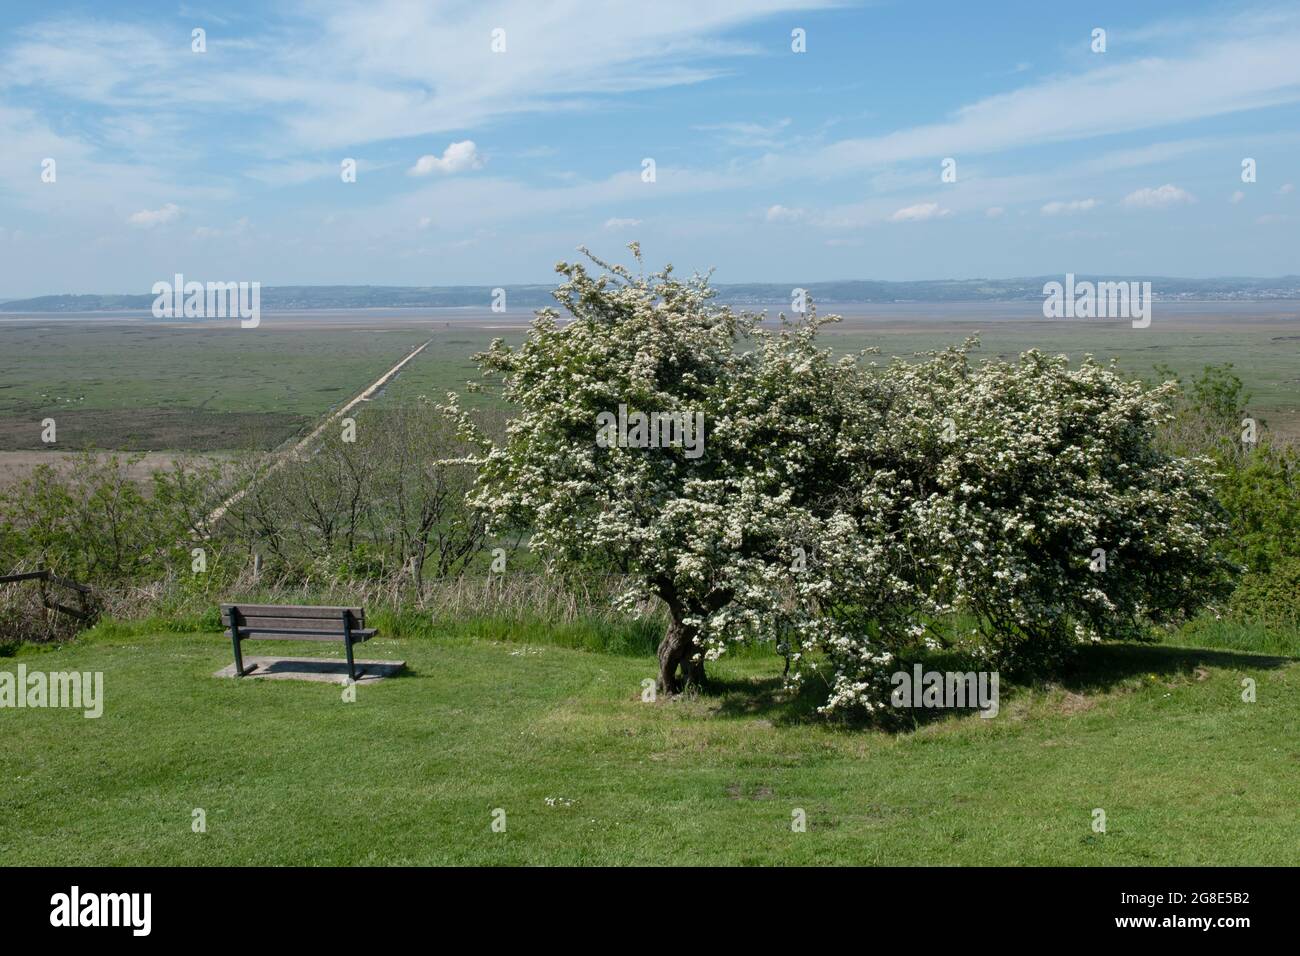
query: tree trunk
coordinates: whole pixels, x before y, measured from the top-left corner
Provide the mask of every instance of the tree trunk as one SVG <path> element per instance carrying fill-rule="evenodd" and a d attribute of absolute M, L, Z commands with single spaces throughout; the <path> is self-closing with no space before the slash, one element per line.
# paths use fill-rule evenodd
<path fill-rule="evenodd" d="M 690 658 L 700 651 L 693 641 L 694 631 L 682 624 L 674 617 L 670 622 L 658 649 L 659 671 L 658 687 L 661 693 L 673 695 L 692 685 L 701 686 L 705 677 L 703 660 L 693 662 Z M 681 672 L 680 681 L 677 675 L 679 667 Z"/>

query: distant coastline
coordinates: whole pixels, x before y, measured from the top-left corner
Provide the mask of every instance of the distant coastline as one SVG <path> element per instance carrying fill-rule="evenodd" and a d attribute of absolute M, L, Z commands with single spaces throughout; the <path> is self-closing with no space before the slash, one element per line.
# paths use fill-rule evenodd
<path fill-rule="evenodd" d="M 982 279 L 897 281 L 847 280 L 820 282 L 718 284 L 718 301 L 737 306 L 767 306 L 789 302 L 793 288 L 804 288 L 820 307 L 851 303 L 883 305 L 1041 301 L 1043 285 L 1059 275 L 995 280 Z M 400 286 L 269 286 L 262 288 L 262 308 L 266 311 L 356 311 L 372 309 L 486 308 L 493 300 L 493 286 L 404 287 Z M 1151 276 L 1137 277 L 1150 282 L 1156 301 L 1275 301 L 1300 300 L 1300 277 L 1190 279 Z M 95 314 L 149 311 L 156 296 L 150 294 L 61 294 L 0 301 L 0 313 Z M 505 285 L 509 307 L 538 308 L 555 304 L 550 284 Z M 1101 278 L 1080 274 L 1078 279 Z M 1105 276 L 1109 281 L 1127 277 Z"/>

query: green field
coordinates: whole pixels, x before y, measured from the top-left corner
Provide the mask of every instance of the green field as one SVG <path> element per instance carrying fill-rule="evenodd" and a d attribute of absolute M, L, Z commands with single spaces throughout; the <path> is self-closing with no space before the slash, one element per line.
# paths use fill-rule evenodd
<path fill-rule="evenodd" d="M 58 322 L 0 327 L 0 450 L 42 449 L 40 421 L 52 416 L 58 425 L 58 449 L 73 450 L 89 447 L 116 450 L 211 450 L 274 446 L 340 403 L 352 398 L 414 347 L 430 338 L 425 329 L 258 328 L 249 330 L 142 323 L 103 322 Z"/>
<path fill-rule="evenodd" d="M 507 323 L 456 313 L 388 318 L 364 315 L 270 317 L 257 329 L 101 319 L 82 321 L 51 320 L 0 324 L 0 452 L 49 451 L 40 438 L 40 421 L 54 416 L 59 428 L 58 450 L 209 451 L 275 447 L 366 387 L 417 344 L 433 341 L 377 398 L 376 403 L 407 402 L 422 394 L 438 400 L 478 375 L 472 357 L 499 335 L 517 343 L 529 315 L 522 311 Z M 1127 323 L 950 319 L 944 314 L 915 318 L 865 318 L 853 315 L 824 331 L 826 344 L 843 353 L 878 346 L 884 358 L 945 347 L 980 333 L 982 355 L 1011 357 L 1027 349 L 1117 360 L 1129 374 L 1153 378 L 1157 364 L 1193 377 L 1207 364 L 1232 363 L 1252 397 L 1250 411 L 1281 435 L 1300 438 L 1300 318 L 1280 307 L 1276 313 L 1226 317 L 1190 315 L 1134 330 Z M 469 405 L 492 401 L 488 395 L 468 398 Z"/>
<path fill-rule="evenodd" d="M 1300 674 L 1296 658 L 1181 647 L 1118 646 L 1090 648 L 1079 669 L 1056 685 L 1004 688 L 998 717 L 952 716 L 904 733 L 837 728 L 807 717 L 806 702 L 781 697 L 776 656 L 755 650 L 714 666 L 709 692 L 697 697 L 642 703 L 640 681 L 655 674 L 652 656 L 587 652 L 551 645 L 545 631 L 499 628 L 499 640 L 470 637 L 464 623 L 435 638 L 377 639 L 362 656 L 407 660 L 406 675 L 357 689 L 356 703 L 345 702 L 336 684 L 214 678 L 230 651 L 220 634 L 102 633 L 57 650 L 24 649 L 0 669 L 103 671 L 106 703 L 99 720 L 66 710 L 0 709 L 0 860 L 14 864 L 1040 864 L 1295 864 L 1299 862 Z M 265 643 L 258 652 L 303 654 L 303 645 Z M 1256 704 L 1241 701 L 1244 677 L 1258 681 Z M 491 831 L 492 812 L 506 811 L 506 832 Z M 193 810 L 205 812 L 207 832 L 192 832 Z M 1095 808 L 1106 812 L 1106 833 L 1092 830 Z M 791 831 L 795 810 L 806 813 L 807 832 Z"/>

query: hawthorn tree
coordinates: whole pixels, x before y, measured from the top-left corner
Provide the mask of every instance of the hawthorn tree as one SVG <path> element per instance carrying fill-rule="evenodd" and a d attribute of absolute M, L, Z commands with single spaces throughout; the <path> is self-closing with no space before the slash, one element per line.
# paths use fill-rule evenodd
<path fill-rule="evenodd" d="M 704 661 L 721 653 L 730 639 L 775 636 L 802 616 L 790 600 L 792 575 L 809 560 L 807 519 L 845 491 L 856 450 L 841 439 L 844 428 L 879 414 L 852 359 L 837 361 L 815 345 L 816 330 L 825 322 L 812 314 L 763 329 L 763 316 L 717 305 L 706 275 L 679 281 L 670 268 L 648 276 L 590 257 L 606 274 L 593 277 L 582 264 L 558 264 L 566 280 L 554 294 L 571 318 L 562 324 L 555 309 L 540 310 L 523 345 L 512 349 L 499 339 L 479 359 L 485 372 L 502 376 L 503 396 L 515 411 L 500 445 L 483 440 L 451 395 L 450 409 L 484 449 L 472 502 L 490 514 L 493 534 L 515 526 L 529 529 L 532 547 L 560 566 L 613 565 L 628 575 L 623 598 L 630 605 L 650 594 L 662 599 L 670 619 L 658 651 L 660 688 L 670 694 L 704 678 Z M 641 413 L 704 415 L 703 453 L 694 458 L 686 447 L 600 447 L 597 422 L 620 408 Z"/>
<path fill-rule="evenodd" d="M 480 434 L 453 394 L 446 408 L 477 448 L 478 481 L 468 500 L 488 515 L 490 533 L 527 529 L 532 546 L 558 568 L 614 567 L 625 576 L 628 607 L 656 595 L 670 618 L 658 651 L 660 688 L 670 694 L 704 678 L 704 665 L 737 639 L 778 639 L 790 648 L 793 684 L 829 664 L 827 711 L 875 708 L 888 699 L 885 677 L 900 657 L 942 643 L 955 611 L 972 614 L 993 656 L 1069 640 L 1131 635 L 1142 623 L 1193 610 L 1209 596 L 1223 567 L 1209 545 L 1215 526 L 1213 499 L 1195 466 L 1155 449 L 1161 395 L 1088 362 L 1080 370 L 1030 352 L 1016 362 L 971 366 L 967 346 L 881 367 L 860 354 L 837 358 L 816 339 L 827 321 L 812 312 L 772 323 L 716 303 L 706 275 L 678 280 L 670 267 L 649 275 L 588 256 L 604 273 L 593 276 L 581 263 L 556 266 L 565 279 L 554 294 L 568 316 L 542 309 L 519 348 L 497 340 L 478 359 L 514 412 L 499 443 Z M 601 423 L 638 414 L 704 416 L 703 445 L 601 441 Z M 1110 546 L 1114 574 L 1098 577 L 1087 565 L 1095 548 Z"/>
<path fill-rule="evenodd" d="M 1086 358 L 1074 369 L 1065 358 L 1029 350 L 1013 361 L 970 362 L 974 341 L 910 362 L 898 360 L 872 373 L 895 399 L 875 433 L 858 437 L 874 446 L 866 468 L 849 479 L 859 498 L 841 517 L 845 530 L 799 586 L 818 586 L 845 609 L 833 634 L 820 627 L 808 646 L 824 649 L 833 664 L 827 710 L 880 707 L 896 656 L 961 643 L 996 667 L 1029 670 L 1057 665 L 1073 648 L 1107 639 L 1146 639 L 1153 625 L 1180 621 L 1230 595 L 1236 568 L 1216 546 L 1226 529 L 1206 465 L 1162 451 L 1158 429 L 1167 422 L 1172 383 L 1153 389 Z M 906 621 L 882 620 L 862 597 L 861 556 L 872 543 L 904 557 L 882 563 L 901 574 L 892 595 L 905 601 Z M 972 634 L 957 634 L 955 621 L 972 620 Z"/>

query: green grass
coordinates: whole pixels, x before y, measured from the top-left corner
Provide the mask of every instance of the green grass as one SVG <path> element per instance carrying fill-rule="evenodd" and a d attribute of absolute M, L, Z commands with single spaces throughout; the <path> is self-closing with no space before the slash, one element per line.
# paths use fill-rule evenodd
<path fill-rule="evenodd" d="M 1300 776 L 1300 673 L 1293 660 L 1212 649 L 1124 646 L 1094 648 L 1059 684 L 1004 688 L 999 717 L 952 716 L 900 733 L 829 726 L 807 717 L 811 699 L 779 693 L 779 658 L 758 649 L 714 665 L 708 694 L 643 704 L 640 683 L 654 674 L 654 660 L 633 642 L 616 654 L 557 647 L 566 637 L 525 626 L 520 634 L 498 623 L 457 627 L 431 638 L 377 639 L 362 656 L 406 659 L 407 675 L 357 689 L 357 702 L 348 704 L 335 684 L 214 679 L 230 650 L 219 634 L 139 634 L 111 626 L 60 649 L 23 649 L 0 668 L 103 671 L 106 705 L 98 721 L 67 710 L 0 710 L 0 859 L 6 864 L 1239 864 L 1295 864 L 1300 854 L 1300 818 L 1294 810 Z M 267 643 L 257 652 L 303 655 L 306 645 Z M 1256 679 L 1258 702 L 1242 703 L 1240 681 Z M 489 829 L 494 807 L 508 814 L 505 834 Z M 193 809 L 206 810 L 207 833 L 191 832 Z M 1094 807 L 1108 815 L 1105 835 L 1090 829 Z M 808 831 L 791 832 L 791 812 L 806 811 Z M 600 645 L 590 628 L 572 644 Z"/>
<path fill-rule="evenodd" d="M 1164 643 L 1175 646 L 1188 647 L 1202 646 L 1237 651 L 1244 651 L 1300 657 L 1300 628 L 1290 624 L 1262 624 L 1248 623 L 1228 617 L 1216 619 L 1206 613 L 1186 627 L 1167 636 Z"/>

